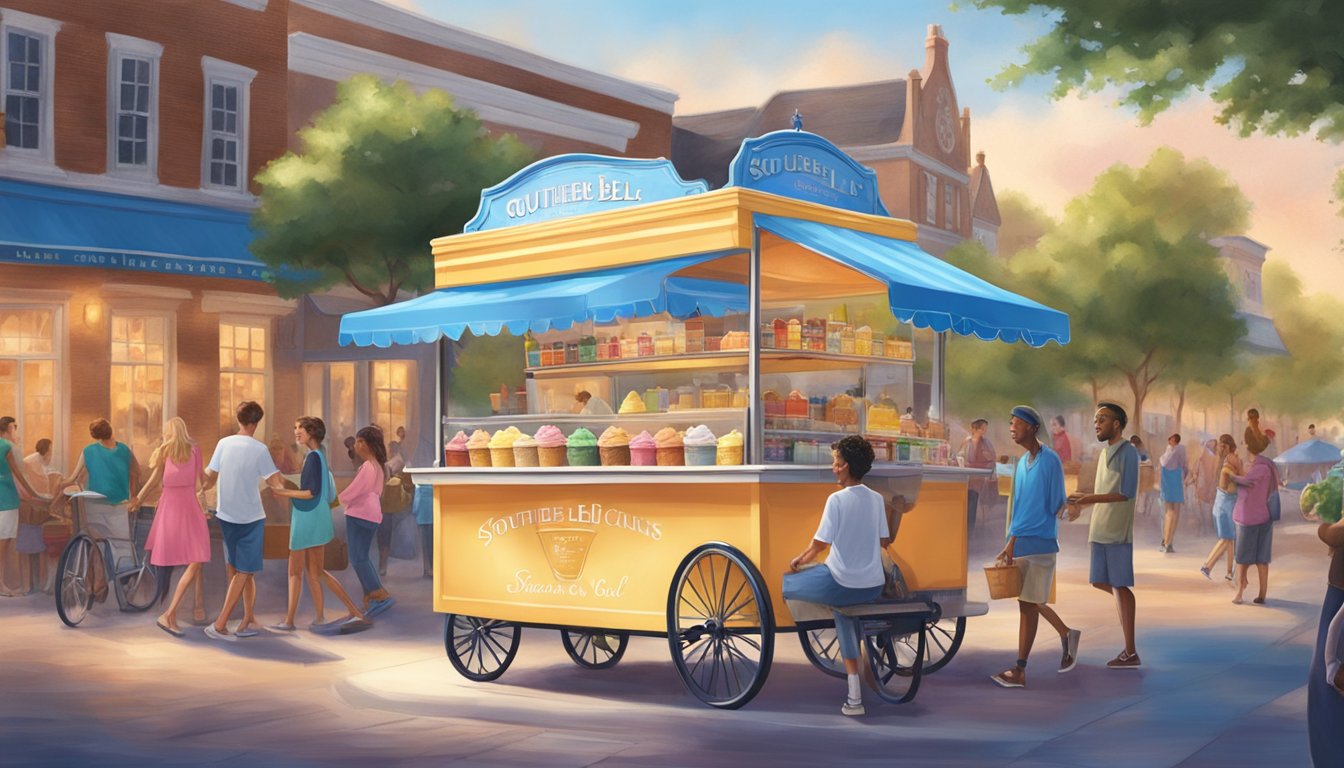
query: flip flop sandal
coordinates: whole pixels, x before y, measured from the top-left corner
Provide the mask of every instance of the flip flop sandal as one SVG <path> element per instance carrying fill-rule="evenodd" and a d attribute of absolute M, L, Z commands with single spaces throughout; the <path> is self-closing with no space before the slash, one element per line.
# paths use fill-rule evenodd
<path fill-rule="evenodd" d="M 179 638 L 184 637 L 185 633 L 181 629 L 176 629 L 156 620 L 156 626 L 165 632 L 175 637 Z"/>

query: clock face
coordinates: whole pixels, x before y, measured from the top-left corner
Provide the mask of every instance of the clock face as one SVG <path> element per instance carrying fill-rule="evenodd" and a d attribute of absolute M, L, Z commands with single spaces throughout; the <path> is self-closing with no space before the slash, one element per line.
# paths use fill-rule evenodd
<path fill-rule="evenodd" d="M 956 145 L 956 139 L 955 122 L 952 107 L 950 94 L 947 88 L 942 88 L 936 98 L 935 132 L 938 143 L 943 152 L 948 153 L 952 152 Z"/>

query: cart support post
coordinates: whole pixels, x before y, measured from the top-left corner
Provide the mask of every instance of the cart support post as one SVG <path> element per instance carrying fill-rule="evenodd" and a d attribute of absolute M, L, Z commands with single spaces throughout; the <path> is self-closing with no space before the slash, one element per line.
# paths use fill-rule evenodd
<path fill-rule="evenodd" d="M 764 422 L 763 407 L 759 405 L 761 396 L 760 381 L 760 331 L 762 318 L 761 297 L 761 266 L 760 229 L 756 227 L 753 217 L 751 250 L 749 256 L 749 289 L 748 376 L 749 380 L 748 427 L 748 450 L 745 458 L 748 464 L 764 464 L 764 449 L 763 440 Z"/>

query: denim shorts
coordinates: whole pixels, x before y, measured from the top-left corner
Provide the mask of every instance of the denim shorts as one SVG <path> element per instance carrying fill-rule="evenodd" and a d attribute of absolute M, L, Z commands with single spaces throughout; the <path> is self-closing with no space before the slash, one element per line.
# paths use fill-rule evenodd
<path fill-rule="evenodd" d="M 261 572 L 263 567 L 264 520 L 240 524 L 217 519 L 223 535 L 225 562 L 239 572 L 253 574 Z"/>
<path fill-rule="evenodd" d="M 1114 587 L 1133 587 L 1135 582 L 1133 566 L 1133 542 L 1119 543 L 1104 543 L 1091 542 L 1090 583 L 1107 584 Z"/>
<path fill-rule="evenodd" d="M 1236 531 L 1234 560 L 1238 565 L 1270 564 L 1271 558 L 1273 522 L 1267 522 L 1262 524 L 1249 526 L 1237 524 Z"/>

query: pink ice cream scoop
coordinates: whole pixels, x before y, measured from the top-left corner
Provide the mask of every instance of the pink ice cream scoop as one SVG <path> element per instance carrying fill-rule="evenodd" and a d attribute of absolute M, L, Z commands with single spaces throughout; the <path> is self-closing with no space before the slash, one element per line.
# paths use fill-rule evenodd
<path fill-rule="evenodd" d="M 630 440 L 629 446 L 631 455 L 631 466 L 653 466 L 657 464 L 656 456 L 657 448 L 656 441 L 648 431 L 643 431 Z"/>
<path fill-rule="evenodd" d="M 534 437 L 539 447 L 564 447 L 567 443 L 567 439 L 561 430 L 557 427 L 553 425 L 544 425 L 535 433 Z"/>

